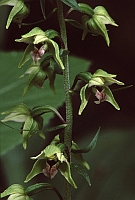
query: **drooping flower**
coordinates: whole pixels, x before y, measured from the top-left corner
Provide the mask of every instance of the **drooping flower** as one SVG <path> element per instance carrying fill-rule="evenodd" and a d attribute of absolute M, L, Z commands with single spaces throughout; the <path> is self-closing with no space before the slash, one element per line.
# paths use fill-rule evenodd
<path fill-rule="evenodd" d="M 13 108 L 12 109 L 2 113 L 3 114 L 9 114 L 2 120 L 0 121 L 4 122 L 11 121 L 18 122 L 22 123 L 21 131 L 23 138 L 23 146 L 26 150 L 27 146 L 27 144 L 29 139 L 32 136 L 37 133 L 44 139 L 45 139 L 45 135 L 43 133 L 43 119 L 42 115 L 46 113 L 51 112 L 55 113 L 63 122 L 64 120 L 58 111 L 54 108 L 48 105 L 44 106 L 37 106 L 32 109 L 29 109 L 26 104 L 21 104 Z"/>
<path fill-rule="evenodd" d="M 83 40 L 89 31 L 89 29 L 91 33 L 97 35 L 102 35 L 104 38 L 108 46 L 110 45 L 110 40 L 108 35 L 108 31 L 105 25 L 108 24 L 115 26 L 118 26 L 115 22 L 110 16 L 107 11 L 103 6 L 98 6 L 93 9 L 88 5 L 83 3 L 79 3 L 78 5 L 79 5 L 81 12 L 85 14 L 82 18 L 82 25 L 86 28 L 83 30 L 83 34 L 82 38 Z"/>
<path fill-rule="evenodd" d="M 40 58 L 41 60 L 41 58 L 47 51 L 52 54 L 52 56 L 56 63 L 63 69 L 64 69 L 64 66 L 62 61 L 60 57 L 59 47 L 57 43 L 51 39 L 55 37 L 60 37 L 58 32 L 57 32 L 54 30 L 50 30 L 44 31 L 38 27 L 36 27 L 31 30 L 31 31 L 24 35 L 23 34 L 21 39 L 17 39 L 14 41 L 19 42 L 23 42 L 29 44 L 26 49 L 24 53 L 23 57 L 19 64 L 19 67 L 21 67 L 25 62 L 31 58 L 33 59 L 34 63 L 37 63 Z M 39 48 L 36 46 L 40 46 Z"/>
<path fill-rule="evenodd" d="M 46 176 L 52 179 L 53 178 L 55 177 L 59 170 L 60 172 L 72 186 L 76 188 L 77 187 L 71 176 L 70 164 L 65 157 L 62 148 L 63 150 L 63 144 L 56 145 L 54 144 L 50 144 L 38 155 L 36 157 L 32 157 L 32 159 L 36 159 L 37 160 L 33 166 L 32 170 L 31 171 L 26 178 L 25 182 L 27 182 L 37 175 L 41 173 L 42 173 Z"/>
<path fill-rule="evenodd" d="M 71 88 L 71 90 L 73 90 L 78 80 L 83 80 L 86 84 L 81 88 L 80 93 L 81 104 L 79 110 L 79 115 L 81 115 L 82 111 L 83 111 L 87 104 L 91 94 L 94 93 L 98 101 L 95 101 L 96 104 L 100 104 L 102 102 L 106 101 L 110 103 L 118 110 L 120 110 L 120 108 L 116 101 L 115 100 L 113 95 L 109 87 L 107 87 L 113 84 L 122 85 L 124 85 L 124 83 L 115 79 L 116 77 L 116 75 L 112 74 L 110 74 L 101 69 L 97 69 L 94 74 L 92 74 L 89 72 L 82 72 L 78 74 L 75 78 L 73 85 Z M 99 87 L 100 89 L 100 90 L 98 89 Z"/>
<path fill-rule="evenodd" d="M 6 197 L 4 196 L 9 196 L 8 199 L 9 200 L 31 200 L 33 199 L 26 194 L 24 189 L 22 185 L 16 184 L 14 184 L 12 185 L 5 190 L 5 191 L 1 193 L 1 198 Z"/>

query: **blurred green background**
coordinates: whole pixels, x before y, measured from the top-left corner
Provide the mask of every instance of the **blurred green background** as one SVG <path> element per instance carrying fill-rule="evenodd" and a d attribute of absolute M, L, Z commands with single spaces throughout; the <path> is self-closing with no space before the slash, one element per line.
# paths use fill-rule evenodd
<path fill-rule="evenodd" d="M 114 93 L 116 99 L 122 110 L 117 112 L 109 103 L 104 103 L 100 105 L 95 105 L 92 98 L 84 111 L 81 117 L 77 115 L 80 102 L 79 97 L 73 97 L 74 114 L 73 135 L 73 139 L 78 142 L 80 147 L 85 147 L 94 136 L 99 126 L 101 126 L 101 130 L 95 150 L 84 156 L 91 166 L 89 173 L 92 185 L 90 188 L 84 178 L 78 175 L 73 175 L 78 186 L 78 189 L 72 189 L 72 195 L 74 200 L 131 200 L 135 200 L 135 103 L 134 105 L 135 97 L 134 86 L 126 90 L 119 91 Z M 81 42 L 81 31 L 69 25 L 67 26 L 69 39 L 69 49 L 72 55 L 76 56 L 71 58 L 71 71 L 72 81 L 75 74 L 80 71 L 84 71 L 89 67 L 90 72 L 94 72 L 97 68 L 101 68 L 109 73 L 118 74 L 118 80 L 125 82 L 125 85 L 130 85 L 135 83 L 135 61 L 134 57 L 135 49 L 135 38 L 134 40 L 135 30 L 134 22 L 135 16 L 135 5 L 133 0 L 123 2 L 122 0 L 118 1 L 105 0 L 95 1 L 83 0 L 83 2 L 89 3 L 93 7 L 100 5 L 105 6 L 109 13 L 120 26 L 117 28 L 108 26 L 111 43 L 111 47 L 107 47 L 102 37 L 95 37 L 88 35 L 85 41 Z M 30 30 L 33 26 L 28 26 L 18 29 L 17 24 L 11 24 L 10 30 L 5 30 L 5 26 L 8 14 L 10 9 L 4 5 L 0 10 L 1 21 L 0 26 L 0 72 L 1 76 L 0 81 L 0 113 L 21 102 L 27 103 L 28 105 L 33 106 L 38 102 L 52 105 L 58 107 L 60 112 L 65 116 L 64 103 L 63 105 L 64 98 L 62 88 L 62 78 L 58 77 L 56 81 L 56 89 L 60 87 L 57 91 L 57 97 L 54 98 L 53 93 L 48 91 L 48 83 L 45 83 L 43 91 L 33 88 L 24 99 L 22 94 L 27 78 L 18 80 L 18 77 L 25 72 L 27 65 L 20 69 L 16 69 L 22 54 L 21 51 L 27 46 L 23 44 L 14 43 L 14 40 Z M 47 134 L 47 139 L 45 142 L 37 136 L 34 136 L 29 143 L 28 149 L 25 152 L 20 144 L 22 140 L 20 133 L 0 124 L 0 145 L 1 149 L 0 170 L 0 191 L 2 191 L 11 184 L 17 183 L 22 184 L 26 187 L 37 182 L 52 182 L 62 193 L 63 189 L 63 179 L 59 173 L 55 179 L 51 181 L 43 175 L 39 175 L 27 184 L 22 183 L 31 169 L 33 162 L 29 158 L 38 154 L 50 141 L 54 134 Z M 31 22 L 40 20 L 42 17 L 38 1 L 31 5 L 31 16 L 28 20 Z M 50 191 L 45 191 L 39 196 L 34 196 L 33 199 L 58 199 L 56 195 Z M 46 127 L 60 123 L 59 120 L 51 115 L 46 115 L 45 122 Z M 58 30 L 57 24 L 53 17 L 45 23 L 41 23 L 40 27 L 44 29 L 51 28 L 55 25 Z M 9 123 L 12 126 L 20 129 L 19 124 L 14 123 Z M 79 15 L 75 12 L 71 16 L 79 19 Z M 6 154 L 7 149 L 11 150 Z M 0 120 L 4 117 L 0 115 Z"/>

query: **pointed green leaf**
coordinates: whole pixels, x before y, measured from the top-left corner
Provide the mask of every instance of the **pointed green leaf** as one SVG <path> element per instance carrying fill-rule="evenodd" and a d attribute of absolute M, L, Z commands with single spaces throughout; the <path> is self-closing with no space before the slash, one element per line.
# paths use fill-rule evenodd
<path fill-rule="evenodd" d="M 90 170 L 90 166 L 89 165 L 84 159 L 81 153 L 75 153 L 74 155 L 74 152 L 79 151 L 77 150 L 81 150 L 80 149 L 76 143 L 72 141 L 72 147 L 71 151 L 73 156 L 78 162 L 84 166 L 89 170 Z"/>
<path fill-rule="evenodd" d="M 78 5 L 80 8 L 80 12 L 81 12 L 90 16 L 92 16 L 94 14 L 94 10 L 87 4 L 83 3 L 79 3 Z"/>
<path fill-rule="evenodd" d="M 70 184 L 75 188 L 77 188 L 77 187 L 73 179 L 72 178 L 71 174 L 70 165 L 68 162 L 68 161 L 61 163 L 59 167 L 59 170 L 61 173 Z"/>
<path fill-rule="evenodd" d="M 9 15 L 6 26 L 6 29 L 8 29 L 12 21 L 15 16 L 23 7 L 24 6 L 25 6 L 24 2 L 22 0 L 18 0 L 12 9 Z"/>
<path fill-rule="evenodd" d="M 83 30 L 91 33 L 91 32 L 88 28 L 87 30 L 87 26 L 86 28 L 82 23 L 81 25 L 78 21 L 71 19 L 66 19 L 64 20 L 70 24 L 75 27 Z"/>
<path fill-rule="evenodd" d="M 91 186 L 90 179 L 88 173 L 87 174 L 86 170 L 82 165 L 74 163 L 71 163 L 71 168 L 74 172 L 75 171 L 83 176 L 88 183 L 90 187 Z"/>
<path fill-rule="evenodd" d="M 74 149 L 71 151 L 75 154 L 82 153 L 87 153 L 91 151 L 95 148 L 97 141 L 100 130 L 100 128 L 99 128 L 96 134 L 90 144 L 86 147 L 82 149 Z"/>
<path fill-rule="evenodd" d="M 52 185 L 48 183 L 38 183 L 33 185 L 32 185 L 27 188 L 25 192 L 26 194 L 30 196 L 38 193 L 45 190 L 52 190 L 56 193 L 60 200 L 64 200 L 63 199 L 61 195 L 57 189 Z"/>
<path fill-rule="evenodd" d="M 81 88 L 80 92 L 81 104 L 79 109 L 79 113 L 77 114 L 81 115 L 87 104 L 91 93 L 88 87 L 88 84 L 87 84 Z"/>
<path fill-rule="evenodd" d="M 45 168 L 46 164 L 46 163 L 45 159 L 39 159 L 41 160 L 37 160 L 33 166 L 32 170 L 31 171 L 27 176 L 24 182 L 27 182 L 37 175 L 41 173 L 43 173 L 43 169 Z"/>
<path fill-rule="evenodd" d="M 40 106 L 34 107 L 31 113 L 32 116 L 35 117 L 41 115 L 45 113 L 52 112 L 56 114 L 60 119 L 63 123 L 66 123 L 61 115 L 54 107 L 47 105 L 43 106 Z"/>
<path fill-rule="evenodd" d="M 60 37 L 60 34 L 56 31 L 52 29 L 49 29 L 45 31 L 45 34 L 47 38 L 52 39 L 56 37 Z"/>
<path fill-rule="evenodd" d="M 17 193 L 22 194 L 24 194 L 24 189 L 22 185 L 16 184 L 14 184 L 10 186 L 5 190 L 3 190 L 5 191 L 1 193 L 1 198 L 2 198 L 9 195 Z"/>
<path fill-rule="evenodd" d="M 76 0 L 61 0 L 62 2 L 75 10 L 81 11 L 80 10 L 80 8 L 77 3 Z"/>
<path fill-rule="evenodd" d="M 34 47 L 34 45 L 33 44 L 29 44 L 26 48 L 24 52 L 23 56 L 18 66 L 18 68 L 21 68 L 23 64 L 24 65 L 30 58 L 31 60 L 31 57 L 30 52 L 33 51 Z"/>
<path fill-rule="evenodd" d="M 45 12 L 45 0 L 40 0 L 40 5 L 41 9 L 44 19 L 46 19 Z"/>

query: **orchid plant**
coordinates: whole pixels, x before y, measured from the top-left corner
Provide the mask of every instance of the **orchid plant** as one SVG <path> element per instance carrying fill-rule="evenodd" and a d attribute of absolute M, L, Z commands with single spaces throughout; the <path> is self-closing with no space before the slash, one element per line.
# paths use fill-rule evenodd
<path fill-rule="evenodd" d="M 26 75 L 28 75 L 28 80 L 24 89 L 23 94 L 24 96 L 33 86 L 41 88 L 46 80 L 49 80 L 50 89 L 55 93 L 55 78 L 59 75 L 63 76 L 63 88 L 65 96 L 65 101 L 66 119 L 60 114 L 58 110 L 50 105 L 46 105 L 42 106 L 36 105 L 32 109 L 23 103 L 15 106 L 9 110 L 2 113 L 8 115 L 1 121 L 4 123 L 10 121 L 18 122 L 21 123 L 20 129 L 23 139 L 23 146 L 25 150 L 29 144 L 28 142 L 34 134 L 38 134 L 45 140 L 45 135 L 43 131 L 44 123 L 43 115 L 49 112 L 53 112 L 61 121 L 61 125 L 51 128 L 51 130 L 59 130 L 49 145 L 47 146 L 36 156 L 31 157 L 35 162 L 30 172 L 24 181 L 27 182 L 39 174 L 45 175 L 51 179 L 57 178 L 56 174 L 60 172 L 65 179 L 65 187 L 62 194 L 58 191 L 56 187 L 49 183 L 37 183 L 26 188 L 18 184 L 14 184 L 10 186 L 1 193 L 1 198 L 8 196 L 8 200 L 18 199 L 29 200 L 33 198 L 31 196 L 44 190 L 52 190 L 55 192 L 59 199 L 71 200 L 71 187 L 78 188 L 72 176 L 72 169 L 83 175 L 89 185 L 91 185 L 87 171 L 90 167 L 83 157 L 83 153 L 89 153 L 95 146 L 99 135 L 100 127 L 98 130 L 93 139 L 88 146 L 84 148 L 80 148 L 72 138 L 73 115 L 72 100 L 72 96 L 76 94 L 80 94 L 80 107 L 77 114 L 82 115 L 83 111 L 87 108 L 87 104 L 91 95 L 94 95 L 97 99 L 94 103 L 99 104 L 106 101 L 110 103 L 115 109 L 120 110 L 120 108 L 114 97 L 110 87 L 111 84 L 124 85 L 124 83 L 115 79 L 117 75 L 111 74 L 101 69 L 97 69 L 93 74 L 85 71 L 77 74 L 74 78 L 74 81 L 71 87 L 69 72 L 70 68 L 69 63 L 69 54 L 67 38 L 66 24 L 68 23 L 77 28 L 82 30 L 82 39 L 84 40 L 88 34 L 99 35 L 103 37 L 107 45 L 110 46 L 110 41 L 106 25 L 109 24 L 117 27 L 118 26 L 108 13 L 106 9 L 102 6 L 98 6 L 94 8 L 84 3 L 79 3 L 75 0 L 55 0 L 54 7 L 51 13 L 52 17 L 54 12 L 57 12 L 59 27 L 60 31 L 58 32 L 52 29 L 47 30 L 43 30 L 38 26 L 34 27 L 27 33 L 21 36 L 21 39 L 16 39 L 15 42 L 23 42 L 28 45 L 24 51 L 23 56 L 18 66 L 19 69 L 29 60 L 31 62 L 26 71 L 20 78 L 22 78 Z M 20 29 L 23 23 L 23 20 L 28 18 L 30 13 L 30 4 L 35 0 L 0 0 L 0 6 L 6 5 L 12 8 L 7 20 L 6 29 L 10 28 L 11 23 L 17 23 Z M 41 9 L 43 16 L 43 20 L 45 21 L 47 17 L 45 11 L 45 7 L 48 1 L 40 0 Z M 77 21 L 69 18 L 71 12 L 78 12 L 81 16 L 81 21 Z M 69 8 L 65 18 L 63 7 L 65 3 Z M 82 81 L 83 85 L 79 90 L 77 86 L 78 81 Z M 77 161 L 76 163 L 72 162 L 72 156 Z M 56 43 L 55 38 L 60 42 Z"/>

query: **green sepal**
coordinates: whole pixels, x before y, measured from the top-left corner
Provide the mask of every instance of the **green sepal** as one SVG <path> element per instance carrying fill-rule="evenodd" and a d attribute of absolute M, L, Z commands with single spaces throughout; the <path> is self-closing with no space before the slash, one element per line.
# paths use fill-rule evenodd
<path fill-rule="evenodd" d="M 88 32 L 92 33 L 92 31 L 90 29 L 88 29 L 88 22 L 90 20 L 91 17 L 87 15 L 82 16 L 81 21 L 82 21 L 82 24 L 86 28 L 83 30 L 83 34 L 82 34 L 82 40 L 84 40 Z M 88 31 L 89 30 L 89 31 Z"/>
<path fill-rule="evenodd" d="M 3 114 L 10 114 L 2 120 L 0 121 L 4 122 L 11 121 L 20 122 L 24 122 L 26 120 L 27 116 L 31 115 L 30 114 L 30 111 L 28 107 L 24 104 L 19 104 L 21 105 L 18 105 L 11 109 L 7 111 L 0 113 Z"/>
<path fill-rule="evenodd" d="M 84 159 L 81 153 L 73 153 L 77 151 L 75 150 L 80 150 L 79 146 L 74 142 L 72 140 L 72 146 L 71 151 L 73 156 L 78 162 L 84 166 L 89 170 L 90 170 L 90 166 L 89 165 Z"/>
<path fill-rule="evenodd" d="M 88 26 L 93 33 L 93 34 L 98 35 L 102 35 L 104 38 L 108 46 L 110 45 L 110 41 L 107 31 L 106 27 L 102 20 L 100 19 L 99 18 L 96 14 L 94 17 L 93 15 L 93 19 L 92 17 L 88 22 Z"/>
<path fill-rule="evenodd" d="M 106 24 L 110 24 L 114 26 L 118 26 L 115 22 L 109 15 L 106 9 L 102 6 L 98 6 L 94 8 L 94 11 L 95 15 L 99 16 L 99 18 L 101 18 L 105 25 Z"/>
<path fill-rule="evenodd" d="M 110 87 L 105 86 L 104 89 L 104 93 L 105 93 L 107 97 L 105 101 L 106 101 L 112 104 L 115 108 L 115 109 L 120 110 L 120 108 L 118 104 L 114 98 L 113 94 L 109 88 Z"/>
<path fill-rule="evenodd" d="M 18 0 L 1 0 L 0 2 L 0 6 L 6 5 L 13 6 L 14 6 L 17 1 Z"/>
<path fill-rule="evenodd" d="M 43 173 L 43 169 L 45 168 L 46 164 L 46 163 L 45 159 L 40 159 L 38 160 L 37 160 L 33 166 L 32 170 L 31 171 L 27 176 L 24 182 L 27 182 L 31 180 L 32 178 L 41 173 Z"/>
<path fill-rule="evenodd" d="M 33 117 L 40 116 L 38 115 L 43 115 L 45 113 L 52 112 L 58 116 L 61 120 L 62 121 L 64 122 L 64 120 L 60 114 L 54 107 L 47 105 L 45 106 L 37 106 L 32 109 L 31 114 Z"/>
<path fill-rule="evenodd" d="M 22 132 L 23 138 L 23 146 L 25 150 L 27 147 L 28 140 L 31 136 L 37 132 L 39 131 L 37 130 L 42 130 L 43 126 L 43 119 L 39 121 L 41 124 L 37 124 L 39 123 L 31 117 L 27 117 L 27 118 L 24 124 L 23 129 L 23 134 Z M 43 139 L 45 138 L 41 132 L 38 132 L 41 134 L 39 134 Z M 39 118 L 43 118 L 40 116 L 38 116 L 37 121 L 38 119 Z"/>
<path fill-rule="evenodd" d="M 34 28 L 30 31 L 27 33 L 23 35 L 22 34 L 22 38 L 26 38 L 24 39 L 28 38 L 38 35 L 45 36 L 45 32 L 41 29 L 38 27 L 36 27 Z"/>
<path fill-rule="evenodd" d="M 87 104 L 90 96 L 91 94 L 91 90 L 92 89 L 88 88 L 88 84 L 87 84 L 81 88 L 80 93 L 81 104 L 79 110 L 78 114 L 81 115 Z"/>
<path fill-rule="evenodd" d="M 23 1 L 21 0 L 20 0 L 16 1 L 16 3 L 14 5 L 14 6 L 11 11 L 8 18 L 6 26 L 6 29 L 8 29 L 14 17 L 21 11 L 24 6 L 27 8 Z"/>
<path fill-rule="evenodd" d="M 9 195 L 17 193 L 20 194 L 24 194 L 24 189 L 22 185 L 18 184 L 14 184 L 10 186 L 5 190 L 3 190 L 5 191 L 1 193 L 1 198 L 2 198 Z"/>
<path fill-rule="evenodd" d="M 49 84 L 50 88 L 53 92 L 55 95 L 56 93 L 56 92 L 54 84 L 56 76 L 55 72 L 54 71 L 54 70 L 51 65 L 52 65 L 51 60 L 50 61 L 50 66 L 48 68 L 47 67 L 45 71 L 49 80 Z"/>
<path fill-rule="evenodd" d="M 44 150 L 44 153 L 47 158 L 48 158 L 55 154 L 60 153 L 61 153 L 61 149 L 57 146 L 53 144 L 48 145 Z"/>
<path fill-rule="evenodd" d="M 76 154 L 81 153 L 87 153 L 91 151 L 95 148 L 99 134 L 100 130 L 100 128 L 99 128 L 96 134 L 93 139 L 88 146 L 82 149 L 72 149 L 72 153 Z"/>
<path fill-rule="evenodd" d="M 81 12 L 90 16 L 91 18 L 93 16 L 94 12 L 94 10 L 88 5 L 84 3 L 79 3 L 78 5 L 80 8 L 80 12 Z"/>
<path fill-rule="evenodd" d="M 60 200 L 64 200 L 63 199 L 61 195 L 57 189 L 52 185 L 48 183 L 38 183 L 33 185 L 32 185 L 28 187 L 25 191 L 26 194 L 30 196 L 38 193 L 45 190 L 52 190 L 56 193 Z"/>
<path fill-rule="evenodd" d="M 82 30 L 85 32 L 93 33 L 86 27 L 88 26 L 84 26 L 84 25 L 79 23 L 78 21 L 71 19 L 66 19 L 64 20 L 73 26 Z M 84 39 L 83 36 L 82 39 Z M 89 16 L 88 17 L 89 19 Z"/>
<path fill-rule="evenodd" d="M 41 87 L 42 87 L 42 86 L 44 82 L 47 77 L 46 73 L 39 67 L 41 66 L 35 65 L 31 66 L 25 73 L 25 74 L 29 74 L 29 77 L 28 82 L 24 90 L 23 95 L 24 96 L 32 86 Z"/>
<path fill-rule="evenodd" d="M 60 37 L 60 34 L 56 31 L 52 29 L 49 29 L 45 31 L 45 34 L 47 38 L 52 39 L 56 37 Z"/>
<path fill-rule="evenodd" d="M 92 78 L 98 77 L 102 77 L 104 80 L 104 84 L 107 85 L 107 86 L 115 83 L 119 85 L 124 85 L 124 83 L 113 78 L 117 77 L 116 76 L 115 74 L 110 74 L 105 71 L 101 69 L 97 69 L 99 70 L 96 70 L 94 74 L 93 73 Z"/>
<path fill-rule="evenodd" d="M 80 11 L 80 8 L 77 3 L 76 0 L 61 0 L 62 2 L 72 8 L 72 9 Z"/>
<path fill-rule="evenodd" d="M 59 66 L 63 69 L 64 69 L 64 66 L 60 57 L 59 47 L 57 43 L 52 40 L 47 38 L 46 41 L 48 45 L 49 52 L 52 53 L 54 59 Z"/>
<path fill-rule="evenodd" d="M 81 80 L 85 82 L 85 83 L 89 83 L 90 78 L 91 80 L 92 74 L 89 72 L 79 72 L 81 73 L 77 74 L 75 78 L 72 86 L 70 90 L 73 90 L 75 87 L 79 79 L 80 80 Z"/>
<path fill-rule="evenodd" d="M 87 172 L 86 173 L 86 168 L 80 164 L 75 163 L 71 163 L 71 170 L 75 171 L 79 174 L 83 176 L 88 183 L 90 187 L 91 185 L 91 184 L 89 176 Z"/>
<path fill-rule="evenodd" d="M 68 161 L 66 159 L 66 162 L 61 163 L 59 167 L 59 170 L 61 173 L 70 184 L 75 188 L 77 188 L 77 187 L 73 179 L 72 180 L 70 165 Z"/>
<path fill-rule="evenodd" d="M 31 60 L 31 57 L 30 52 L 33 51 L 34 47 L 34 45 L 33 44 L 29 44 L 26 48 L 24 52 L 23 56 L 18 66 L 18 68 L 21 68 L 30 58 Z"/>

